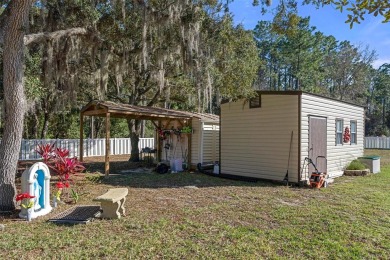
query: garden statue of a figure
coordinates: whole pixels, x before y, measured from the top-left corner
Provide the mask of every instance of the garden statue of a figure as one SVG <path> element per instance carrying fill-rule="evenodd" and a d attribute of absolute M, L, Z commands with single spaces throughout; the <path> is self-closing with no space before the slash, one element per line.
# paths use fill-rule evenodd
<path fill-rule="evenodd" d="M 45 215 L 51 212 L 52 208 L 50 204 L 50 171 L 47 165 L 42 162 L 37 162 L 32 166 L 24 171 L 21 178 L 21 193 L 27 193 L 31 196 L 35 196 L 33 200 L 34 204 L 32 208 L 33 210 L 29 214 L 33 220 L 36 217 Z M 23 218 L 27 218 L 28 212 L 26 208 L 22 207 L 19 217 Z"/>
<path fill-rule="evenodd" d="M 41 209 L 40 201 L 40 197 L 42 193 L 42 188 L 40 184 L 38 182 L 38 175 L 36 172 L 34 175 L 34 182 L 33 186 L 35 199 L 34 197 L 34 210 L 38 210 Z"/>

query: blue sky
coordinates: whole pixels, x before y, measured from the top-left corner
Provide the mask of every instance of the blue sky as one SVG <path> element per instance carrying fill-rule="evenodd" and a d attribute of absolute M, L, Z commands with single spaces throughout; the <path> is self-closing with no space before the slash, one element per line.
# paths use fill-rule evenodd
<path fill-rule="evenodd" d="M 336 10 L 332 5 L 317 9 L 311 5 L 299 5 L 298 8 L 299 15 L 305 17 L 310 16 L 310 24 L 326 35 L 333 35 L 338 41 L 347 40 L 356 46 L 359 45 L 363 48 L 368 45 L 371 50 L 375 50 L 377 54 L 377 59 L 372 65 L 377 68 L 384 63 L 390 63 L 390 23 L 381 23 L 382 19 L 368 14 L 360 24 L 354 24 L 352 29 L 345 22 L 347 19 L 347 13 Z M 269 14 L 262 16 L 260 7 L 252 7 L 252 0 L 236 0 L 229 6 L 230 10 L 234 15 L 235 24 L 242 23 L 246 29 L 253 29 L 259 20 L 271 20 L 273 15 Z M 278 2 L 274 0 L 271 8 L 275 7 Z"/>

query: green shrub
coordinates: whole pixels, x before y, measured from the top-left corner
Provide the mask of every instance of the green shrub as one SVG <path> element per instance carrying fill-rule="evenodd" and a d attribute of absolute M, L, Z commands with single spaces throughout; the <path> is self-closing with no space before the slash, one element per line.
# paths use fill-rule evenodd
<path fill-rule="evenodd" d="M 363 170 L 367 168 L 362 162 L 356 159 L 354 160 L 348 165 L 346 169 L 349 170 Z"/>

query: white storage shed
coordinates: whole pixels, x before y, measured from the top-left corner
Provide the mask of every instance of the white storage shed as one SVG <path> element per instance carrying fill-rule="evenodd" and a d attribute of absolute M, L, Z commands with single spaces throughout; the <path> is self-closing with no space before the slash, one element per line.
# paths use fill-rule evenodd
<path fill-rule="evenodd" d="M 363 155 L 364 145 L 364 107 L 301 91 L 259 91 L 257 98 L 221 104 L 221 129 L 220 172 L 226 174 L 282 181 L 288 172 L 289 182 L 299 182 L 309 179 L 309 174 L 315 170 L 312 165 L 307 165 L 306 157 L 312 159 L 320 172 L 327 172 L 331 178 L 341 176 L 346 165 L 354 159 Z"/>

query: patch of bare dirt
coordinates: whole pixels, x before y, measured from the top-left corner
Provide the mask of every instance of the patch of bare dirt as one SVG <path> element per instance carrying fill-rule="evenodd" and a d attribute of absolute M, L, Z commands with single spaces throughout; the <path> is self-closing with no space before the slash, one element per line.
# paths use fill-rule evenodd
<path fill-rule="evenodd" d="M 151 163 L 148 161 L 133 162 L 129 162 L 130 155 L 110 155 L 110 173 L 120 173 L 129 170 L 141 168 L 154 168 L 155 164 Z M 83 161 L 87 172 L 97 172 L 104 173 L 105 160 L 105 156 L 96 156 L 92 157 L 86 157 Z"/>

